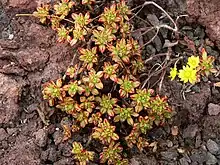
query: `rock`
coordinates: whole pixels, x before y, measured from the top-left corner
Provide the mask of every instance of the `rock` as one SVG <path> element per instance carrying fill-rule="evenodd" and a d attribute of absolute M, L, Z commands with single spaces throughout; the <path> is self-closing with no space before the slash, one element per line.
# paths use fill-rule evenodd
<path fill-rule="evenodd" d="M 147 45 L 146 48 L 146 52 L 151 55 L 155 55 L 156 53 L 156 49 L 151 45 Z"/>
<path fill-rule="evenodd" d="M 56 162 L 57 161 L 57 157 L 58 155 L 56 150 L 55 147 L 51 147 L 53 148 L 49 148 L 49 152 L 48 159 L 49 161 Z"/>
<path fill-rule="evenodd" d="M 156 157 L 151 156 L 147 156 L 144 154 L 138 154 L 140 155 L 135 155 L 131 160 L 132 164 L 133 163 L 132 165 L 143 165 L 141 164 L 146 165 L 157 165 L 158 163 L 156 159 L 154 158 Z"/>
<path fill-rule="evenodd" d="M 18 129 L 16 128 L 7 128 L 7 133 L 10 135 L 16 135 L 18 131 Z"/>
<path fill-rule="evenodd" d="M 163 46 L 159 36 L 156 36 L 153 42 L 155 45 L 155 49 L 156 47 L 157 52 L 161 52 L 159 51 L 161 50 Z"/>
<path fill-rule="evenodd" d="M 220 121 L 219 123 L 220 119 L 220 115 L 214 116 L 207 116 L 209 115 L 205 116 L 203 123 L 203 131 L 202 129 L 203 139 L 204 141 L 208 141 L 210 139 L 215 139 L 216 142 L 219 142 L 220 140 Z"/>
<path fill-rule="evenodd" d="M 187 5 L 187 10 L 191 20 L 193 22 L 195 21 L 206 27 L 206 32 L 213 42 L 214 41 L 215 41 L 219 49 L 220 47 L 220 16 L 219 18 L 220 12 L 220 5 L 219 0 L 208 0 L 210 1 L 204 0 L 188 0 L 186 1 Z"/>
<path fill-rule="evenodd" d="M 196 136 L 195 147 L 195 148 L 199 148 L 200 147 L 202 143 L 201 134 L 200 133 Z"/>
<path fill-rule="evenodd" d="M 209 165 L 215 165 L 218 161 L 216 157 L 210 153 L 208 151 L 207 156 L 206 160 L 207 158 L 206 164 Z"/>
<path fill-rule="evenodd" d="M 196 162 L 200 164 L 202 164 L 206 161 L 207 153 L 207 152 L 201 149 L 200 150 L 196 150 L 192 151 L 192 156 L 191 154 L 190 159 L 193 160 L 191 161 L 195 163 Z"/>
<path fill-rule="evenodd" d="M 7 138 L 8 136 L 7 132 L 2 128 L 0 128 L 0 142 Z"/>
<path fill-rule="evenodd" d="M 6 150 L 7 150 L 8 146 L 9 148 L 8 141 L 4 140 L 3 140 L 1 143 L 3 149 Z"/>
<path fill-rule="evenodd" d="M 175 160 L 176 160 L 178 156 L 178 154 L 176 150 L 170 149 L 172 150 L 168 150 L 160 153 L 160 155 L 163 157 L 161 158 L 168 161 Z"/>
<path fill-rule="evenodd" d="M 173 142 L 169 140 L 167 140 L 167 147 L 169 147 L 169 148 L 173 147 Z"/>
<path fill-rule="evenodd" d="M 71 157 L 72 153 L 71 150 L 72 152 L 72 144 L 71 144 L 67 142 L 66 143 L 62 143 L 59 145 L 58 146 L 58 150 L 61 151 L 62 155 L 65 157 Z"/>
<path fill-rule="evenodd" d="M 46 146 L 47 142 L 47 135 L 48 135 L 46 130 L 45 129 L 42 129 L 38 130 L 38 131 L 34 133 L 35 137 L 35 142 L 39 147 L 43 147 Z"/>
<path fill-rule="evenodd" d="M 37 110 L 38 106 L 38 104 L 36 103 L 32 104 L 31 104 L 27 107 L 26 111 L 27 113 L 31 113 Z"/>
<path fill-rule="evenodd" d="M 40 157 L 41 160 L 46 161 L 48 159 L 49 151 L 50 150 L 45 150 L 47 151 L 42 151 Z"/>
<path fill-rule="evenodd" d="M 11 148 L 8 151 L 4 156 L 0 158 L 0 161 L 2 165 L 41 165 L 41 162 L 39 158 L 39 154 L 40 152 L 37 147 L 32 140 L 26 140 L 22 137 L 18 138 L 17 137 L 16 145 Z"/>
<path fill-rule="evenodd" d="M 33 9 L 37 7 L 37 3 L 35 1 L 31 0 L 9 0 L 8 5 L 9 7 L 18 8 L 21 10 L 22 9 Z"/>
<path fill-rule="evenodd" d="M 188 112 L 188 122 L 192 123 L 196 123 L 200 121 L 203 116 L 210 98 L 211 98 L 211 91 L 210 87 L 207 83 L 200 86 L 200 92 L 198 93 L 191 93 L 186 95 L 186 100 L 184 100 L 182 107 L 184 110 Z"/>
<path fill-rule="evenodd" d="M 205 33 L 204 29 L 200 26 L 199 26 L 195 29 L 194 34 L 194 35 L 200 38 L 201 39 L 203 39 L 205 37 Z"/>
<path fill-rule="evenodd" d="M 148 14 L 147 17 L 148 21 L 154 26 L 158 26 L 160 23 L 160 22 L 155 14 Z"/>
<path fill-rule="evenodd" d="M 130 160 L 131 164 L 132 165 L 140 165 L 140 162 L 138 161 L 134 158 L 133 158 Z"/>
<path fill-rule="evenodd" d="M 199 130 L 198 129 L 198 125 L 196 124 L 192 125 L 190 125 L 185 129 L 183 131 L 183 138 L 193 138 L 197 135 L 196 134 Z"/>
<path fill-rule="evenodd" d="M 156 129 L 148 132 L 150 133 L 148 134 L 150 138 L 155 140 L 156 139 L 160 139 L 158 138 L 165 137 L 166 136 L 166 132 L 161 128 L 157 128 L 159 129 Z"/>
<path fill-rule="evenodd" d="M 209 104 L 208 105 L 208 111 L 209 115 L 212 115 L 210 116 L 214 115 L 215 116 L 219 114 L 220 112 L 220 106 L 216 104 L 211 103 Z"/>
<path fill-rule="evenodd" d="M 53 140 L 54 138 L 55 145 L 57 145 L 61 143 L 63 139 L 63 135 L 62 131 L 55 131 L 53 135 Z"/>
<path fill-rule="evenodd" d="M 62 159 L 61 159 L 53 163 L 53 165 L 69 165 L 74 164 L 75 161 L 73 159 L 69 158 L 64 158 Z"/>
<path fill-rule="evenodd" d="M 208 149 L 210 152 L 210 153 L 215 154 L 219 151 L 220 148 L 219 148 L 218 144 L 214 141 L 210 139 L 208 140 L 206 145 Z"/>
<path fill-rule="evenodd" d="M 21 89 L 21 85 L 19 84 L 13 79 L 5 75 L 0 73 L 0 112 L 0 124 L 5 124 L 13 120 L 18 116 L 19 112 L 19 108 L 18 101 L 20 94 Z"/>
<path fill-rule="evenodd" d="M 38 69 L 43 69 L 45 67 L 46 63 L 47 62 L 49 58 L 49 54 L 46 52 L 39 49 L 33 48 L 34 49 L 29 49 L 21 50 L 21 51 L 17 53 L 16 57 L 18 61 L 21 66 L 21 67 L 30 72 L 31 71 L 40 70 Z"/>
<path fill-rule="evenodd" d="M 189 165 L 189 164 L 186 158 L 182 157 L 184 158 L 182 158 L 179 160 L 180 164 L 181 165 Z"/>

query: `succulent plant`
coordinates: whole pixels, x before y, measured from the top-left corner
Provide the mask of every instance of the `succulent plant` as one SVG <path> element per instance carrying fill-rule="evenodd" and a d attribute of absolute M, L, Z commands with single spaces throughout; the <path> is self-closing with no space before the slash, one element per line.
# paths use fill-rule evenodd
<path fill-rule="evenodd" d="M 89 70 L 93 68 L 93 64 L 96 63 L 97 63 L 98 59 L 98 57 L 96 53 L 97 53 L 97 47 L 93 47 L 91 50 L 82 48 L 79 49 L 80 54 L 81 54 L 79 58 L 79 60 L 83 61 L 85 66 L 87 66 L 88 71 Z"/>
<path fill-rule="evenodd" d="M 127 121 L 128 124 L 132 126 L 133 126 L 134 122 L 132 118 L 132 116 L 137 117 L 139 116 L 139 114 L 133 111 L 135 110 L 132 108 L 131 108 L 118 107 L 114 109 L 114 111 L 116 115 L 114 118 L 114 122 L 122 121 L 121 122 Z"/>
<path fill-rule="evenodd" d="M 81 94 L 85 91 L 84 90 L 80 85 L 80 82 L 76 81 L 72 81 L 74 82 L 69 82 L 68 85 L 65 85 L 63 86 L 63 90 L 68 92 L 68 94 L 72 97 L 76 95 L 77 93 Z"/>
<path fill-rule="evenodd" d="M 116 160 L 121 160 L 121 155 L 120 155 L 123 150 L 123 149 L 124 148 L 120 147 L 120 143 L 116 143 L 116 145 L 114 141 L 113 142 L 112 141 L 108 147 L 105 147 L 104 146 L 103 151 L 100 155 L 100 163 L 105 163 L 107 162 L 109 164 L 114 164 L 118 161 Z"/>
<path fill-rule="evenodd" d="M 139 122 L 138 125 L 141 132 L 141 133 L 146 134 L 147 132 L 148 131 L 152 128 L 153 124 L 154 118 L 148 117 L 149 116 L 142 117 L 144 116 L 139 116 L 139 120 L 138 118 Z"/>
<path fill-rule="evenodd" d="M 97 27 L 97 30 L 94 30 L 93 33 L 94 38 L 93 39 L 96 45 L 98 45 L 99 49 L 102 52 L 100 53 L 104 53 L 105 50 L 107 45 L 114 40 L 115 40 L 116 37 L 115 36 L 112 32 L 113 31 L 109 28 L 105 28 L 101 26 Z"/>
<path fill-rule="evenodd" d="M 91 20 L 90 19 L 90 14 L 87 12 L 84 16 L 82 13 L 76 14 L 77 13 L 72 13 L 72 18 L 73 18 L 75 22 L 74 22 L 76 27 L 77 26 L 84 28 L 83 27 L 89 24 Z"/>
<path fill-rule="evenodd" d="M 110 78 L 112 81 L 117 82 L 118 80 L 117 75 L 116 74 L 119 66 L 120 65 L 116 64 L 111 65 L 109 62 L 105 62 L 103 68 L 104 78 L 106 79 Z"/>
<path fill-rule="evenodd" d="M 131 94 L 133 94 L 135 92 L 135 88 L 137 88 L 140 84 L 140 82 L 132 80 L 133 79 L 129 78 L 129 76 L 122 76 L 122 78 L 117 80 L 119 81 L 117 82 L 120 86 L 120 88 L 119 92 L 121 97 L 128 97 L 129 92 Z"/>
<path fill-rule="evenodd" d="M 33 12 L 33 15 L 38 18 L 39 18 L 41 23 L 46 23 L 46 21 L 48 17 L 49 13 L 49 9 L 50 9 L 49 5 L 44 5 L 41 7 L 42 6 L 38 7 L 37 6 L 37 11 Z"/>
<path fill-rule="evenodd" d="M 61 16 L 59 17 L 63 18 L 68 15 L 71 9 L 75 4 L 73 1 L 67 0 L 63 0 L 59 3 L 54 5 L 55 14 Z"/>
<path fill-rule="evenodd" d="M 43 85 L 43 89 L 44 88 L 42 92 L 43 94 L 43 98 L 48 100 L 49 101 L 49 105 L 52 106 L 54 105 L 54 100 L 56 99 L 63 100 L 63 98 L 65 95 L 65 93 L 61 87 L 62 87 L 62 80 L 60 79 L 58 79 L 55 84 L 53 81 L 51 81 Z"/>
<path fill-rule="evenodd" d="M 93 160 L 94 156 L 94 152 L 88 151 L 82 148 L 84 147 L 80 144 L 82 143 L 74 142 L 73 145 L 72 153 L 74 154 L 74 158 L 80 162 L 80 165 L 86 165 L 88 161 L 89 162 L 91 160 Z"/>
<path fill-rule="evenodd" d="M 103 75 L 103 71 L 100 71 L 96 73 L 97 72 L 93 69 L 91 69 L 89 73 L 89 76 L 88 77 L 84 77 L 82 80 L 85 82 L 88 82 L 90 88 L 96 87 L 97 89 L 101 89 L 103 88 L 103 84 L 101 80 L 101 78 Z"/>
<path fill-rule="evenodd" d="M 112 60 L 116 62 L 117 63 L 126 62 L 124 63 L 129 63 L 130 61 L 131 51 L 130 51 L 132 47 L 131 46 L 130 44 L 127 44 L 125 39 L 120 39 L 122 40 L 117 41 L 116 46 L 109 46 L 109 48 L 108 48 L 111 53 L 110 55 L 112 56 Z"/>
<path fill-rule="evenodd" d="M 134 100 L 136 104 L 135 109 L 135 111 L 139 113 L 139 112 L 145 108 L 149 108 L 151 103 L 150 100 L 151 102 L 151 95 L 153 92 L 152 88 L 151 90 L 150 88 L 148 91 L 145 89 L 142 90 L 138 89 L 137 89 L 135 94 L 131 95 L 132 100 Z"/>
<path fill-rule="evenodd" d="M 98 125 L 99 126 L 94 128 L 94 133 L 92 135 L 93 138 L 98 139 L 104 144 L 109 144 L 112 142 L 110 141 L 115 141 L 119 139 L 119 136 L 114 132 L 115 130 L 115 126 L 111 126 L 107 119 L 104 119 L 104 121 Z"/>
<path fill-rule="evenodd" d="M 115 98 L 111 98 L 111 95 L 109 94 L 107 95 L 102 95 L 102 97 L 96 97 L 96 101 L 99 102 L 99 107 L 97 108 L 101 110 L 99 111 L 103 114 L 107 113 L 109 116 L 114 116 L 114 112 L 113 109 L 115 106 L 117 102 L 117 99 Z"/>

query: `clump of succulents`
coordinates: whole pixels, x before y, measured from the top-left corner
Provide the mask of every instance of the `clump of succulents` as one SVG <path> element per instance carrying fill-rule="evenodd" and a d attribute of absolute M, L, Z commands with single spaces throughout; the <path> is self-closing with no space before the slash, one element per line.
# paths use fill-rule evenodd
<path fill-rule="evenodd" d="M 105 9 L 95 12 L 93 10 L 96 4 L 96 0 L 85 0 L 79 1 L 63 0 L 53 6 L 44 5 L 38 8 L 32 15 L 39 18 L 41 22 L 49 24 L 58 33 L 58 42 L 67 42 L 71 45 L 78 45 L 77 52 L 79 59 L 79 63 L 74 66 L 70 66 L 63 77 L 55 82 L 52 81 L 47 83 L 43 86 L 43 95 L 44 99 L 49 101 L 49 105 L 57 108 L 67 113 L 73 120 L 74 125 L 68 126 L 63 126 L 64 130 L 65 140 L 71 137 L 76 132 L 86 128 L 90 128 L 91 139 L 99 141 L 104 146 L 100 156 L 100 163 L 127 165 L 129 161 L 123 156 L 124 149 L 136 146 L 141 150 L 148 146 L 148 141 L 144 135 L 148 133 L 154 126 L 164 123 L 166 119 L 171 117 L 171 110 L 167 102 L 167 98 L 156 95 L 153 90 L 140 87 L 141 81 L 138 73 L 141 73 L 144 66 L 141 56 L 141 50 L 137 41 L 132 38 L 129 19 L 131 12 L 125 1 L 123 0 L 117 3 L 107 3 Z M 78 142 L 74 142 L 72 152 L 75 159 L 83 165 L 94 159 L 94 152 L 84 149 L 83 145 Z M 196 81 L 194 77 L 181 77 L 186 73 L 194 74 L 197 64 L 193 58 L 190 64 L 180 71 L 179 76 L 184 82 L 188 81 L 192 82 Z M 200 72 L 207 74 L 210 67 L 206 62 L 204 54 L 203 60 L 200 61 Z M 126 131 L 120 131 L 126 128 Z M 122 141 L 126 142 L 126 146 Z M 174 78 L 172 73 L 172 79 Z M 195 68 L 190 67 L 191 65 Z"/>

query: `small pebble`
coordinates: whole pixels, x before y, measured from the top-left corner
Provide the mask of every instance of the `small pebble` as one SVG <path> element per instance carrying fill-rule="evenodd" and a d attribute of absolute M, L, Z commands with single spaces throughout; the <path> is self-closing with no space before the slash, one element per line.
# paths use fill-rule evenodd
<path fill-rule="evenodd" d="M 208 111 L 209 115 L 210 115 L 213 116 L 211 115 L 215 116 L 219 114 L 220 112 L 220 106 L 216 104 L 211 103 L 209 104 L 208 105 Z"/>
<path fill-rule="evenodd" d="M 219 147 L 217 143 L 214 141 L 210 139 L 208 140 L 206 145 L 208 149 L 210 152 L 210 153 L 215 154 L 219 151 Z"/>

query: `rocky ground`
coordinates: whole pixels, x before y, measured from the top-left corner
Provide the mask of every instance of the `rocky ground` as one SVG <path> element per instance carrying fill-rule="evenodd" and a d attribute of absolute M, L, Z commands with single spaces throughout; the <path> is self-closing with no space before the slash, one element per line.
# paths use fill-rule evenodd
<path fill-rule="evenodd" d="M 73 57 L 73 49 L 66 44 L 58 44 L 56 41 L 56 35 L 50 28 L 40 25 L 38 21 L 33 18 L 21 18 L 15 17 L 16 13 L 33 11 L 37 4 L 43 2 L 43 0 L 34 1 L 30 0 L 2 0 L 0 3 L 0 114 L 0 164 L 5 165 L 42 165 L 47 164 L 62 165 L 75 164 L 71 152 L 71 143 L 66 142 L 62 144 L 62 129 L 58 121 L 62 119 L 62 114 L 53 113 L 41 100 L 41 85 L 52 78 L 56 79 L 65 71 Z M 182 84 L 176 81 L 171 81 L 166 78 L 163 84 L 161 94 L 167 95 L 174 110 L 174 117 L 163 127 L 152 130 L 149 134 L 149 138 L 156 142 L 154 146 L 140 154 L 137 150 L 132 151 L 134 156 L 131 160 L 131 164 L 136 165 L 142 164 L 149 165 L 196 165 L 205 164 L 209 165 L 220 164 L 220 107 L 219 102 L 220 96 L 219 89 L 213 87 L 211 82 L 216 82 L 220 81 L 218 77 L 210 77 L 194 87 L 191 92 L 185 93 L 186 101 L 181 94 Z M 220 23 L 220 2 L 217 0 L 212 0 L 208 1 L 204 0 L 157 0 L 156 2 L 165 8 L 174 18 L 179 15 L 188 13 L 190 15 L 189 19 L 181 19 L 180 24 L 180 30 L 189 40 L 194 42 L 197 49 L 203 44 L 206 48 L 208 53 L 216 58 L 216 65 L 219 65 L 220 61 L 219 51 L 220 47 Z M 171 38 L 169 32 L 162 30 L 154 42 L 148 45 L 144 51 L 144 56 L 160 53 L 162 51 L 165 40 Z M 183 53 L 192 51 L 186 41 L 173 48 L 173 54 Z M 161 21 L 160 14 L 149 13 L 146 7 L 141 13 L 150 22 Z M 82 135 L 73 136 L 74 139 L 81 139 L 86 142 L 88 138 Z M 133 6 L 135 1 L 130 1 Z M 144 26 L 139 22 L 138 26 Z M 48 120 L 51 122 L 47 125 Z"/>

